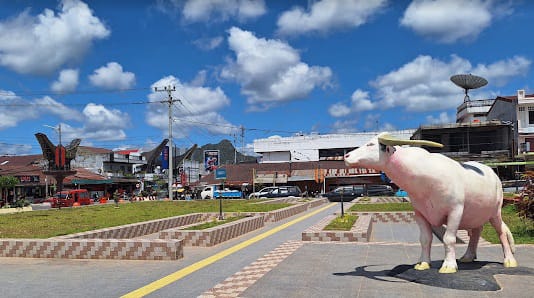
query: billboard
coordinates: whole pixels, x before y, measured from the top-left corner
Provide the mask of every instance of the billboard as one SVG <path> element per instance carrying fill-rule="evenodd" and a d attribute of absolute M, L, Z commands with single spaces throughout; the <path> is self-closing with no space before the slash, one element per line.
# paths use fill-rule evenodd
<path fill-rule="evenodd" d="M 169 167 L 169 147 L 165 146 L 165 148 L 164 146 L 161 153 L 162 167 L 160 168 L 164 169 L 168 169 Z"/>
<path fill-rule="evenodd" d="M 205 171 L 210 172 L 214 171 L 219 165 L 219 161 L 220 157 L 219 154 L 219 150 L 204 150 L 204 167 Z"/>

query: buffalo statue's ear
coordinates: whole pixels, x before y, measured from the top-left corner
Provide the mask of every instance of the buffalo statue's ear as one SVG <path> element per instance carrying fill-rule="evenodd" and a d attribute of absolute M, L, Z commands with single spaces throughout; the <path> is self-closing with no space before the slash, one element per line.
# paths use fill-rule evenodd
<path fill-rule="evenodd" d="M 387 146 L 381 143 L 379 143 L 379 147 L 380 151 L 385 152 L 386 152 L 386 148 Z"/>

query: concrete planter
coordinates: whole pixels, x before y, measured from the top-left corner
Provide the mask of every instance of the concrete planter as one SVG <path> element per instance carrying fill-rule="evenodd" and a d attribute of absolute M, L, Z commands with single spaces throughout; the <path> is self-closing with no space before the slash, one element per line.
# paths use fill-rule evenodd
<path fill-rule="evenodd" d="M 15 213 L 21 212 L 32 211 L 33 210 L 31 206 L 27 206 L 29 207 L 15 208 L 0 208 L 0 214 L 4 214 Z"/>
<path fill-rule="evenodd" d="M 186 226 L 178 228 L 162 231 L 158 234 L 160 239 L 183 239 L 186 246 L 193 246 L 208 247 L 216 245 L 247 233 L 260 228 L 264 226 L 264 216 L 253 216 L 251 217 L 247 217 L 239 220 L 203 230 L 183 230 Z"/>
<path fill-rule="evenodd" d="M 368 242 L 371 234 L 372 224 L 371 226 L 372 215 L 360 215 L 353 226 L 350 231 L 333 231 L 323 230 L 331 221 L 337 217 L 337 215 L 330 215 L 321 220 L 320 222 L 304 231 L 302 234 L 302 241 L 328 241 L 351 242 Z"/>

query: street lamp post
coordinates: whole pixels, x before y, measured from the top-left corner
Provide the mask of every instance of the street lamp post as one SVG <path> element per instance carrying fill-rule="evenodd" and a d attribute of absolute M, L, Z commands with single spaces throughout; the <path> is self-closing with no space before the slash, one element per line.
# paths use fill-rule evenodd
<path fill-rule="evenodd" d="M 60 147 L 62 143 L 61 138 L 61 124 L 62 123 L 58 124 L 58 126 L 43 125 L 43 126 L 54 129 L 54 130 L 58 132 L 59 143 Z"/>

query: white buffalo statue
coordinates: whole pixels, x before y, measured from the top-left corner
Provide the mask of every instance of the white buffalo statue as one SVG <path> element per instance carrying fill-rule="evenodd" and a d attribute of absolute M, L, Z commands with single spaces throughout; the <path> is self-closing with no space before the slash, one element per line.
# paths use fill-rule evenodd
<path fill-rule="evenodd" d="M 432 236 L 431 226 L 439 226 L 446 225 L 446 231 L 443 237 L 445 252 L 445 258 L 439 273 L 453 273 L 457 271 L 455 247 L 457 229 L 471 230 L 467 251 L 459 262 L 471 262 L 475 259 L 478 242 L 484 224 L 489 221 L 496 230 L 502 245 L 505 267 L 517 267 L 518 265 L 513 255 L 514 249 L 514 239 L 507 225 L 502 221 L 501 212 L 503 194 L 500 180 L 491 168 L 476 162 L 460 163 L 438 153 L 431 153 L 419 147 L 400 147 L 404 145 L 444 147 L 439 143 L 422 140 L 397 140 L 387 133 L 381 133 L 364 145 L 345 155 L 345 163 L 351 167 L 367 167 L 385 172 L 388 177 L 408 193 L 415 212 L 415 218 L 420 230 L 420 241 L 422 249 L 419 261 L 414 268 L 418 270 L 430 269 L 430 255 Z"/>

